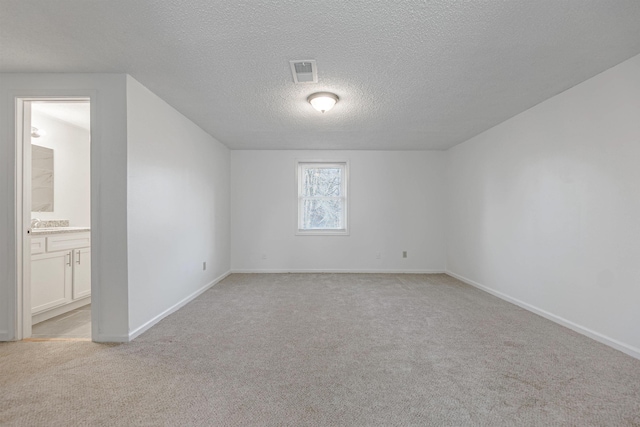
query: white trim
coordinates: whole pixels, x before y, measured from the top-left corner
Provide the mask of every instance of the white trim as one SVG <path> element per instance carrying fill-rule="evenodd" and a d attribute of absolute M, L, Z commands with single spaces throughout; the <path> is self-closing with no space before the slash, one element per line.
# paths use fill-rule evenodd
<path fill-rule="evenodd" d="M 13 104 L 12 114 L 14 125 L 13 137 L 15 150 L 14 155 L 14 204 L 13 208 L 14 218 L 15 246 L 11 247 L 15 252 L 15 282 L 13 286 L 13 295 L 9 294 L 10 300 L 13 300 L 13 340 L 20 340 L 31 336 L 32 320 L 30 301 L 30 286 L 23 285 L 30 282 L 30 263 L 31 257 L 29 241 L 30 235 L 24 231 L 30 227 L 31 211 L 24 209 L 26 204 L 31 205 L 31 196 L 25 185 L 25 176 L 30 181 L 30 146 L 25 143 L 24 136 L 30 133 L 30 103 L 34 101 L 70 102 L 81 101 L 90 103 L 91 126 L 90 130 L 91 146 L 91 202 L 93 209 L 94 194 L 94 190 L 97 186 L 94 173 L 93 162 L 96 130 L 95 107 L 97 92 L 93 90 L 39 90 L 11 91 L 9 95 Z M 92 336 L 99 327 L 95 319 L 100 318 L 92 306 Z M 99 285 L 92 279 L 92 289 L 100 290 Z M 95 272 L 99 269 L 99 264 L 93 261 Z M 94 302 L 99 300 L 99 292 L 95 292 Z M 25 112 L 27 112 L 29 123 L 25 123 Z M 0 340 L 4 340 L 1 334 Z"/>
<path fill-rule="evenodd" d="M 348 229 L 337 229 L 325 230 L 321 229 L 315 230 L 308 230 L 308 231 L 296 228 L 296 233 L 295 231 L 296 236 L 350 236 Z"/>
<path fill-rule="evenodd" d="M 309 160 L 295 159 L 295 215 L 296 221 L 294 234 L 298 236 L 350 236 L 350 188 L 349 159 L 339 160 L 331 160 L 319 159 Z M 339 166 L 342 170 L 344 175 L 343 186 L 344 200 L 343 225 L 346 227 L 342 229 L 300 229 L 300 203 L 301 199 L 300 194 L 301 190 L 300 173 L 303 164 L 310 164 L 333 165 Z"/>
<path fill-rule="evenodd" d="M 579 333 L 640 360 L 640 349 L 631 346 L 582 326 L 556 315 L 495 290 L 465 277 L 447 270 L 446 274 L 463 282 L 486 292 L 506 301 L 514 304 L 529 311 L 545 318 Z"/>
<path fill-rule="evenodd" d="M 247 273 L 252 274 L 291 273 L 334 273 L 357 274 L 445 274 L 445 270 L 392 270 L 360 269 L 362 270 L 354 269 L 233 269 L 230 274 L 236 274 Z"/>
<path fill-rule="evenodd" d="M 25 135 L 30 135 L 31 121 L 31 100 L 16 97 L 14 106 L 15 128 L 15 196 L 16 267 L 16 288 L 15 292 L 16 302 L 15 326 L 14 339 L 19 340 L 30 337 L 32 328 L 31 321 L 31 299 L 30 290 L 31 277 L 30 270 L 31 260 L 30 243 L 31 195 L 27 188 L 31 188 L 31 144 L 26 144 Z M 24 283 L 29 283 L 29 286 L 24 286 Z M 26 228 L 30 229 L 26 233 Z"/>
<path fill-rule="evenodd" d="M 231 271 L 228 271 L 201 288 L 164 311 L 134 330 L 129 332 L 128 341 L 132 341 L 140 335 L 145 332 L 164 318 L 180 309 L 190 302 L 215 285 L 231 274 Z M 121 341 L 113 341 L 117 343 Z"/>

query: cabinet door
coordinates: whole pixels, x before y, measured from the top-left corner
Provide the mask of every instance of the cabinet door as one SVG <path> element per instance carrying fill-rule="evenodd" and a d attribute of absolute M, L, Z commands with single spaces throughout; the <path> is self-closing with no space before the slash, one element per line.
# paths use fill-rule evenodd
<path fill-rule="evenodd" d="M 73 284 L 73 300 L 91 295 L 91 252 L 90 248 L 74 249 Z"/>
<path fill-rule="evenodd" d="M 57 252 L 33 255 L 31 259 L 31 300 L 32 314 L 36 314 L 45 310 L 69 303 L 72 299 L 72 251 Z"/>

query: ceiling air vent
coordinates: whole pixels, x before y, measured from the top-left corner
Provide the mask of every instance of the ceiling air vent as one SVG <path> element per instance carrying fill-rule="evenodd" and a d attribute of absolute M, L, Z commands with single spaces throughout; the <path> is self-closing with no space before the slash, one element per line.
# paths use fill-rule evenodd
<path fill-rule="evenodd" d="M 290 60 L 290 65 L 293 77 L 295 83 L 317 83 L 317 68 L 315 60 Z"/>

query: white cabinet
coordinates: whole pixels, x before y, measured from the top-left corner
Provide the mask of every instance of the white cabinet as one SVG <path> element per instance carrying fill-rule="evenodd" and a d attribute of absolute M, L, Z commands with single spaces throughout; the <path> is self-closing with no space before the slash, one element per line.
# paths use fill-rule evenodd
<path fill-rule="evenodd" d="M 88 298 L 91 294 L 91 263 L 90 236 L 90 232 L 55 234 L 39 237 L 32 237 L 31 246 L 32 251 L 31 264 L 31 299 L 32 315 L 38 315 L 39 322 L 48 317 L 45 312 L 51 313 L 51 317 L 65 312 L 64 306 L 79 303 L 81 299 L 86 299 L 86 304 L 90 302 Z"/>
<path fill-rule="evenodd" d="M 32 237 L 31 240 L 31 255 L 33 255 L 43 253 L 46 251 L 46 238 L 44 237 Z"/>
<path fill-rule="evenodd" d="M 91 295 L 91 248 L 83 248 L 81 249 L 74 249 L 73 254 L 74 263 L 73 268 L 72 293 L 72 298 L 75 299 L 82 298 Z"/>
<path fill-rule="evenodd" d="M 63 251 L 33 255 L 31 261 L 31 300 L 32 314 L 36 314 L 40 312 L 66 304 L 72 301 L 72 280 L 71 251 Z"/>

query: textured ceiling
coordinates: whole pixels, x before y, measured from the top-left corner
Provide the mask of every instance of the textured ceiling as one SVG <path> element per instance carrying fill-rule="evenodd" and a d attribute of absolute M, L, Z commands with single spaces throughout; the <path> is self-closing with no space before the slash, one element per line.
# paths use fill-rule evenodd
<path fill-rule="evenodd" d="M 171 1 L 167 0 L 0 0 L 0 72 L 127 72 L 232 149 L 444 149 L 461 142 L 566 89 L 640 52 L 640 0 L 385 1 L 359 0 L 248 0 L 244 1 L 210 0 Z M 294 85 L 289 66 L 290 59 L 317 59 L 319 83 Z M 334 91 L 341 99 L 333 110 L 323 115 L 312 109 L 305 99 L 311 92 Z"/>

